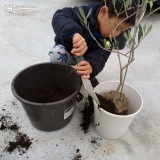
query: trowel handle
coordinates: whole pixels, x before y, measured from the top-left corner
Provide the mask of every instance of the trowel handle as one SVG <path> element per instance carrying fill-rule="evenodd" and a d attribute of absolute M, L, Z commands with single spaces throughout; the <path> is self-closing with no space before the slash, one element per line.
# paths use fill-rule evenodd
<path fill-rule="evenodd" d="M 77 63 L 78 63 L 84 60 L 83 56 L 75 56 Z"/>

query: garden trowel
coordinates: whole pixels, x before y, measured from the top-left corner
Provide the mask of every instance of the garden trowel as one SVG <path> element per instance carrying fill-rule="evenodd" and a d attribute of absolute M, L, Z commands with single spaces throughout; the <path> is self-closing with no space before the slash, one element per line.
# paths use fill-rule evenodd
<path fill-rule="evenodd" d="M 94 91 L 90 81 L 89 79 L 85 79 L 81 76 L 82 81 L 85 89 L 88 93 L 95 101 L 99 106 L 100 104 L 100 103 Z M 77 64 L 82 61 L 84 60 L 83 56 L 76 56 L 76 58 Z"/>

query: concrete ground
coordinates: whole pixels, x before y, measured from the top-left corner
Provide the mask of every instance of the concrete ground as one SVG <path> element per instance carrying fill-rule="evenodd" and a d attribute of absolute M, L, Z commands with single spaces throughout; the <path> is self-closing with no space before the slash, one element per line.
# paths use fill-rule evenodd
<path fill-rule="evenodd" d="M 31 148 L 24 154 L 20 155 L 17 150 L 11 153 L 4 152 L 8 142 L 13 140 L 15 135 L 11 131 L 5 132 L 0 131 L 0 160 L 32 160 L 36 159 L 41 160 L 72 160 L 80 154 L 82 160 L 156 160 L 160 159 L 160 106 L 159 102 L 160 98 L 160 67 L 159 63 L 160 59 L 160 14 L 156 13 L 144 21 L 147 23 L 152 22 L 153 26 L 153 29 L 146 39 L 141 44 L 135 53 L 135 60 L 129 68 L 127 76 L 126 82 L 136 88 L 142 95 L 144 103 L 143 108 L 139 114 L 134 120 L 127 131 L 124 136 L 116 140 L 111 140 L 105 139 L 98 134 L 92 125 L 89 132 L 85 135 L 80 128 L 81 115 L 78 111 L 83 107 L 83 102 L 77 104 L 72 120 L 65 128 L 52 132 L 45 132 L 35 129 L 31 124 L 20 103 L 16 100 L 11 91 L 11 84 L 12 80 L 17 73 L 23 69 L 29 66 L 37 63 L 49 61 L 47 53 L 52 47 L 54 43 L 54 33 L 51 24 L 51 20 L 54 13 L 57 9 L 68 6 L 72 7 L 87 4 L 91 2 L 96 2 L 96 0 L 61 0 L 57 1 L 53 0 L 0 0 L 0 7 L 0 71 L 1 75 L 0 80 L 0 116 L 10 114 L 12 121 L 20 126 L 20 131 L 26 134 L 31 138 L 33 138 Z M 96 78 L 101 82 L 111 80 L 119 80 L 119 69 L 117 56 L 113 53 L 106 64 L 105 68 Z M 14 9 L 19 5 L 26 5 L 24 4 L 35 5 L 36 12 L 29 11 L 27 16 L 25 9 L 20 13 Z M 11 8 L 11 4 L 13 7 L 13 13 L 7 13 Z M 97 143 L 92 143 L 94 139 Z"/>

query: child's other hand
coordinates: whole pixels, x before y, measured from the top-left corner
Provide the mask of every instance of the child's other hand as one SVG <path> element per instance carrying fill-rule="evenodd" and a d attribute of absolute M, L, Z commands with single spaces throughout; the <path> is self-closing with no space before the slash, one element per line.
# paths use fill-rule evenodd
<path fill-rule="evenodd" d="M 83 56 L 83 53 L 84 55 L 87 49 L 88 49 L 87 44 L 84 38 L 78 33 L 74 34 L 72 38 L 73 48 L 71 51 L 71 53 L 75 55 L 76 56 Z"/>
<path fill-rule="evenodd" d="M 90 78 L 90 74 L 92 73 L 92 68 L 90 64 L 88 63 L 90 62 L 88 62 L 84 60 L 82 61 L 77 65 L 74 67 L 77 71 L 77 73 L 83 75 L 83 78 L 88 79 Z"/>

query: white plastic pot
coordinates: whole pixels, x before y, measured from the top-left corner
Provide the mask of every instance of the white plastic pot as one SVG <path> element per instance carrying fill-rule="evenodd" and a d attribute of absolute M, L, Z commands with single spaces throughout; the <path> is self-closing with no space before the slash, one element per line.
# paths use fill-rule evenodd
<path fill-rule="evenodd" d="M 125 83 L 124 85 L 123 92 L 129 99 L 130 101 L 130 107 L 128 113 L 128 115 L 116 115 L 108 112 L 98 107 L 97 103 L 94 100 L 94 116 L 95 130 L 103 137 L 109 139 L 117 139 L 123 136 L 127 130 L 129 126 L 133 120 L 141 110 L 143 105 L 143 100 L 139 92 L 133 87 Z M 111 90 L 116 90 L 117 87 L 119 83 L 118 81 L 108 81 L 101 83 L 95 87 L 94 92 L 100 95 Z"/>

